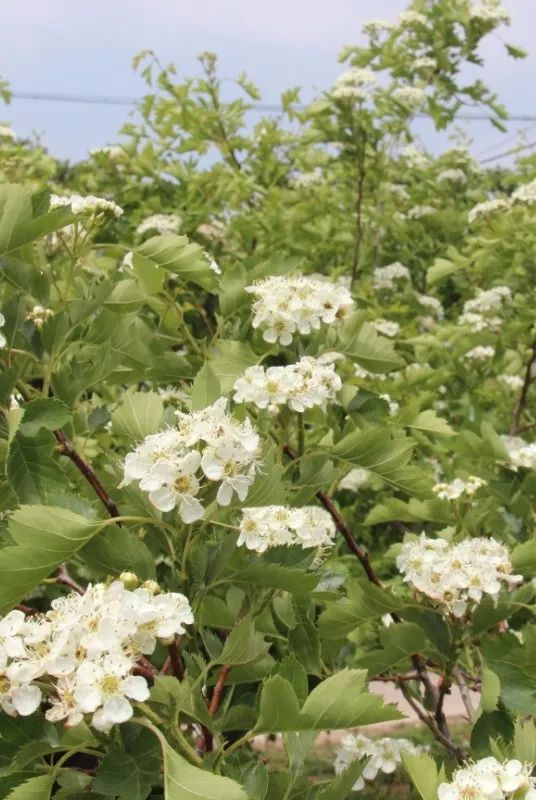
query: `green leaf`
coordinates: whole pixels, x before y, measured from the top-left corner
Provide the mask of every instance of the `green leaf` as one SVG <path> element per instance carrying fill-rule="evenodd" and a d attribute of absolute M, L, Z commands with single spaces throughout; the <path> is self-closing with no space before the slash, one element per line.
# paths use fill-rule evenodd
<path fill-rule="evenodd" d="M 289 592 L 296 595 L 306 595 L 311 593 L 318 584 L 318 578 L 315 574 L 306 572 L 305 570 L 271 563 L 252 561 L 240 568 L 234 579 L 241 583 L 249 583 Z"/>
<path fill-rule="evenodd" d="M 498 676 L 488 667 L 484 666 L 482 670 L 481 695 L 480 706 L 484 712 L 489 712 L 495 710 L 499 699 L 501 686 Z"/>
<path fill-rule="evenodd" d="M 362 323 L 359 319 L 353 318 L 340 331 L 336 348 L 355 360 L 362 367 L 373 373 L 385 373 L 399 368 L 404 364 L 396 353 L 392 342 L 388 339 L 379 335 L 371 323 L 366 322 Z"/>
<path fill-rule="evenodd" d="M 378 429 L 364 432 L 355 431 L 347 435 L 328 451 L 329 455 L 347 463 L 366 468 L 373 472 L 388 484 L 409 494 L 421 494 L 428 491 L 429 481 L 426 475 L 408 464 L 414 448 L 414 441 L 408 437 L 392 438 L 390 432 L 385 429 Z"/>
<path fill-rule="evenodd" d="M 44 430 L 39 436 L 25 437 L 20 431 L 16 434 L 10 446 L 6 472 L 9 483 L 16 494 L 21 503 L 34 503 L 46 498 L 47 493 L 64 490 L 67 485 L 67 478 L 62 468 L 52 457 L 55 450 L 55 441 L 51 433 Z"/>
<path fill-rule="evenodd" d="M 519 760 L 523 763 L 531 764 L 536 762 L 536 725 L 533 720 L 525 720 L 517 719 L 515 725 L 514 732 L 513 751 L 513 757 Z"/>
<path fill-rule="evenodd" d="M 259 358 L 247 343 L 238 341 L 228 340 L 219 340 L 211 349 L 209 353 L 209 363 L 212 370 L 219 382 L 221 393 L 224 394 L 231 391 L 236 380 L 247 368 L 258 363 Z"/>
<path fill-rule="evenodd" d="M 260 700 L 259 715 L 256 727 L 257 731 L 275 732 L 300 729 L 300 706 L 295 692 L 290 682 L 280 675 L 274 675 L 265 681 L 262 688 Z"/>
<path fill-rule="evenodd" d="M 358 665 L 362 666 L 372 674 L 376 675 L 391 670 L 399 673 L 404 671 L 409 665 L 409 660 L 412 654 L 419 653 L 426 649 L 427 643 L 425 634 L 419 626 L 410 622 L 403 622 L 380 630 L 379 635 L 382 648 L 378 650 L 374 649 L 358 657 L 357 661 Z"/>
<path fill-rule="evenodd" d="M 165 234 L 150 238 L 135 251 L 145 259 L 187 281 L 195 283 L 208 291 L 215 292 L 218 286 L 218 282 L 215 274 L 211 269 L 207 258 L 202 247 L 189 241 L 187 237 L 174 234 Z"/>
<path fill-rule="evenodd" d="M 233 780 L 213 774 L 192 765 L 169 746 L 162 737 L 161 741 L 163 749 L 164 763 L 165 800 L 247 800 L 247 796 L 243 788 Z"/>
<path fill-rule="evenodd" d="M 407 753 L 402 753 L 402 761 L 405 769 L 423 800 L 437 800 L 437 791 L 439 786 L 443 779 L 442 773 L 438 771 L 435 761 L 430 755 L 426 754 L 415 755 Z"/>
<path fill-rule="evenodd" d="M 155 294 L 162 290 L 166 273 L 152 262 L 146 259 L 139 254 L 134 252 L 132 255 L 132 267 L 134 274 L 145 291 L 151 294 Z"/>
<path fill-rule="evenodd" d="M 92 787 L 95 792 L 103 795 L 116 797 L 120 800 L 145 800 L 153 784 L 158 782 L 160 770 L 160 755 L 155 741 L 152 736 L 149 741 L 145 739 L 141 742 L 142 746 L 137 746 L 136 756 L 121 750 L 114 746 L 110 746 L 106 756 L 100 763 L 96 771 Z"/>
<path fill-rule="evenodd" d="M 219 381 L 212 367 L 206 362 L 196 375 L 191 388 L 191 407 L 193 411 L 200 410 L 214 403 L 222 394 Z"/>
<path fill-rule="evenodd" d="M 9 529 L 14 544 L 0 550 L 0 573 L 4 577 L 0 586 L 0 612 L 4 613 L 18 603 L 37 585 L 54 571 L 58 565 L 69 559 L 93 537 L 105 523 L 101 520 L 88 519 L 62 508 L 36 505 L 26 505 L 19 508 L 10 516 Z"/>
<path fill-rule="evenodd" d="M 35 436 L 42 428 L 51 431 L 61 428 L 71 420 L 71 411 L 64 403 L 59 400 L 51 398 L 38 398 L 25 404 L 23 408 L 24 414 L 24 418 L 20 426 L 20 430 L 23 435 L 29 437 Z"/>
<path fill-rule="evenodd" d="M 74 218 L 68 209 L 60 208 L 48 213 L 42 213 L 42 208 L 35 208 L 33 201 L 35 195 L 31 188 L 17 184 L 2 184 L 0 188 L 0 256 L 11 252 L 71 223 Z"/>
<path fill-rule="evenodd" d="M 402 606 L 401 602 L 394 599 L 382 589 L 365 580 L 355 580 L 347 583 L 347 597 L 328 604 L 325 610 L 320 617 L 319 624 L 322 637 L 327 640 L 345 637 L 360 625 L 391 612 L 399 610 Z"/>
<path fill-rule="evenodd" d="M 51 791 L 55 781 L 51 775 L 43 775 L 41 776 L 33 777 L 18 786 L 7 795 L 3 800 L 49 800 Z"/>
<path fill-rule="evenodd" d="M 100 535 L 95 536 L 80 552 L 80 556 L 90 568 L 96 576 L 103 579 L 109 576 L 117 575 L 126 570 L 135 573 L 141 580 L 156 579 L 155 559 L 153 555 L 145 543 L 132 531 L 124 527 L 113 526 Z"/>
<path fill-rule="evenodd" d="M 531 578 L 536 576 L 536 542 L 533 541 L 520 544 L 515 547 L 511 554 L 511 560 L 514 572 L 520 573 L 527 578 Z"/>
<path fill-rule="evenodd" d="M 455 263 L 442 258 L 437 258 L 432 266 L 428 269 L 426 279 L 428 286 L 431 286 L 439 282 L 458 271 L 464 266 L 460 263 Z"/>
<path fill-rule="evenodd" d="M 334 780 L 330 782 L 328 786 L 319 793 L 318 800 L 346 800 L 351 792 L 353 787 L 361 775 L 366 764 L 362 761 L 356 759 L 348 766 L 346 770 L 342 773 Z"/>
<path fill-rule="evenodd" d="M 431 409 L 420 412 L 418 415 L 412 422 L 407 423 L 408 427 L 424 431 L 428 433 L 433 433 L 444 436 L 450 436 L 455 435 L 455 431 L 451 428 L 447 422 L 438 416 L 434 409 Z"/>
<path fill-rule="evenodd" d="M 150 434 L 157 432 L 160 426 L 164 410 L 163 402 L 160 396 L 153 392 L 127 392 L 124 396 L 122 403 L 112 414 L 112 431 L 116 434 L 124 435 L 135 441 L 140 441 Z"/>
<path fill-rule="evenodd" d="M 267 653 L 270 647 L 269 643 L 265 642 L 261 634 L 256 632 L 254 623 L 250 618 L 246 617 L 237 624 L 231 631 L 226 640 L 222 651 L 216 662 L 220 664 L 233 665 L 245 664 L 257 661 L 264 657 Z"/>
<path fill-rule="evenodd" d="M 104 305 L 114 311 L 124 313 L 128 313 L 137 310 L 143 306 L 147 300 L 147 294 L 140 289 L 136 281 L 131 279 L 127 279 L 117 283 L 108 298 L 104 301 Z"/>

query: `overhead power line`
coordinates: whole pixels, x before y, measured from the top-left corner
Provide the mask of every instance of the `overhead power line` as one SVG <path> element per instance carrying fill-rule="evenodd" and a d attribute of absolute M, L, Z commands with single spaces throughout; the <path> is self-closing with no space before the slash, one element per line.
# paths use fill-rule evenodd
<path fill-rule="evenodd" d="M 14 99 L 53 102 L 126 106 L 133 106 L 140 102 L 138 98 L 123 96 L 93 95 L 88 95 L 33 91 L 29 92 L 15 91 L 11 93 Z M 282 106 L 278 104 L 268 104 L 258 103 L 253 105 L 248 109 L 256 112 L 277 113 L 283 110 Z M 470 121 L 489 121 L 489 116 L 482 113 L 466 113 L 458 115 L 458 119 Z M 514 122 L 536 122 L 536 115 L 527 115 L 522 114 L 509 116 L 507 121 Z M 418 114 L 415 116 L 423 118 L 426 114 Z"/>

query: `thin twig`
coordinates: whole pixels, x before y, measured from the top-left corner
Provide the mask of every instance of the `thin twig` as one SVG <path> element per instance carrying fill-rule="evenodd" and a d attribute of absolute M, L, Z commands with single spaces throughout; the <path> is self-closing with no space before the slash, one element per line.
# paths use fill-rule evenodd
<path fill-rule="evenodd" d="M 531 354 L 526 365 L 524 380 L 520 395 L 516 404 L 513 415 L 510 431 L 510 435 L 516 435 L 521 431 L 520 421 L 526 406 L 530 386 L 532 382 L 532 369 L 533 365 L 536 361 L 536 339 L 531 346 Z"/>
<path fill-rule="evenodd" d="M 66 456 L 72 461 L 95 492 L 105 507 L 112 518 L 120 516 L 119 510 L 103 486 L 95 472 L 89 463 L 85 461 L 79 453 L 75 449 L 66 434 L 61 429 L 54 431 L 54 435 L 58 444 L 58 449 L 61 454 Z"/>
<path fill-rule="evenodd" d="M 466 756 L 465 752 L 454 744 L 450 738 L 444 735 L 438 727 L 434 718 L 423 710 L 410 694 L 406 685 L 402 682 L 399 682 L 398 687 L 406 700 L 419 719 L 430 729 L 437 741 L 441 743 L 457 760 L 461 765 L 466 760 Z"/>
<path fill-rule="evenodd" d="M 185 667 L 179 651 L 180 642 L 180 638 L 174 640 L 168 647 L 169 660 L 173 673 L 177 679 L 181 681 L 184 679 L 185 671 Z"/>
<path fill-rule="evenodd" d="M 461 696 L 470 722 L 473 722 L 474 718 L 474 708 L 471 701 L 469 690 L 459 669 L 455 669 L 454 672 L 455 679 L 460 691 Z"/>
<path fill-rule="evenodd" d="M 58 573 L 55 579 L 56 584 L 64 585 L 70 588 L 77 593 L 81 595 L 85 594 L 85 588 L 76 582 L 71 576 L 65 564 L 61 564 L 58 569 Z"/>

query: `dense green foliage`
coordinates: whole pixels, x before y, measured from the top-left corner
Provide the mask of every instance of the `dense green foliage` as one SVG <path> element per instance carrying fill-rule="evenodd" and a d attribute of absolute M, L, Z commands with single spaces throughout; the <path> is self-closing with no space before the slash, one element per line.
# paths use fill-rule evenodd
<path fill-rule="evenodd" d="M 56 599 L 120 577 L 129 590 L 146 585 L 156 598 L 179 592 L 187 597 L 195 618 L 180 635 L 161 635 L 154 651 L 135 650 L 135 674 L 148 682 L 150 697 L 131 700 L 133 717 L 119 725 L 100 730 L 88 715 L 69 728 L 49 715 L 57 674 L 49 667 L 31 678 L 42 693 L 39 708 L 29 715 L 12 706 L 16 681 L 7 666 L 17 631 L 0 630 L 0 737 L 0 795 L 13 800 L 128 798 L 132 800 L 343 800 L 352 795 L 363 765 L 311 782 L 309 754 L 318 731 L 350 728 L 401 717 L 367 688 L 374 676 L 397 684 L 428 730 L 431 754 L 405 754 L 404 765 L 416 796 L 431 800 L 460 761 L 491 756 L 536 764 L 534 683 L 536 678 L 534 497 L 536 482 L 534 387 L 536 356 L 533 285 L 536 272 L 536 168 L 529 158 L 511 170 L 485 171 L 459 145 L 435 158 L 415 147 L 410 130 L 416 112 L 428 114 L 439 129 L 450 126 L 466 102 L 488 109 L 496 127 L 506 114 L 480 80 L 468 85 L 459 75 L 466 63 L 479 64 L 478 45 L 502 20 L 493 2 L 480 17 L 468 0 L 415 0 L 408 15 L 390 28 L 369 27 L 369 46 L 347 48 L 341 57 L 348 69 L 334 87 L 303 109 L 297 89 L 284 93 L 282 114 L 248 125 L 247 106 L 259 92 L 243 75 L 236 81 L 236 100 L 224 101 L 214 55 L 202 55 L 203 77 L 181 82 L 149 52 L 135 60 L 149 87 L 136 119 L 123 127 L 121 145 L 101 149 L 76 166 L 58 163 L 39 147 L 0 131 L 0 305 L 5 341 L 0 350 L 0 607 L 4 615 L 17 607 L 33 620 Z M 243 499 L 223 500 L 207 465 L 196 492 L 204 504 L 204 517 L 184 522 L 185 515 L 124 477 L 125 458 L 147 437 L 177 426 L 176 412 L 199 412 L 224 397 L 244 440 L 250 424 L 259 435 L 258 464 Z M 453 545 L 486 538 L 505 546 L 495 589 L 486 570 L 459 589 L 473 592 L 460 610 L 446 588 L 441 598 L 408 577 L 403 555 L 422 533 Z M 312 330 L 270 338 L 247 286 L 277 275 L 284 287 L 296 277 L 330 279 L 341 302 L 349 291 L 355 302 Z M 308 395 L 306 409 L 236 401 L 234 384 L 251 366 L 286 367 L 305 357 L 318 359 L 341 379 L 325 403 Z M 280 506 L 324 508 L 336 537 L 332 543 L 245 547 L 238 535 L 243 508 Z M 288 764 L 268 770 L 249 743 L 257 735 L 281 733 Z M 453 735 L 443 710 L 445 696 L 457 686 L 467 703 L 468 735 Z M 107 197 L 124 211 L 62 204 L 56 194 Z M 25 658 L 45 658 L 35 641 L 27 640 Z M 472 708 L 467 689 L 481 690 L 479 708 Z"/>

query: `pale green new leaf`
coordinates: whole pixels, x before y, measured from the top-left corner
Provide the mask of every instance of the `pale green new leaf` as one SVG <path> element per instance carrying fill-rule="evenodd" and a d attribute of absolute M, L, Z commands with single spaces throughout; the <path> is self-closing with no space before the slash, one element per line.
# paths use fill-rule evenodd
<path fill-rule="evenodd" d="M 359 319 L 349 320 L 347 325 L 339 332 L 339 340 L 335 348 L 355 360 L 362 367 L 373 373 L 385 373 L 399 368 L 404 364 L 396 353 L 392 342 L 388 339 L 379 335 L 371 324 L 367 322 L 361 323 Z"/>
<path fill-rule="evenodd" d="M 214 403 L 222 394 L 219 381 L 212 367 L 206 362 L 196 375 L 191 388 L 191 405 L 192 411 L 200 410 Z"/>
<path fill-rule="evenodd" d="M 165 800 L 247 800 L 247 796 L 243 788 L 233 780 L 206 771 L 192 765 L 170 747 L 162 737 L 161 741 L 163 749 L 164 765 Z"/>
<path fill-rule="evenodd" d="M 136 251 L 147 260 L 181 278 L 186 281 L 190 281 L 213 293 L 217 289 L 218 283 L 216 275 L 210 266 L 202 247 L 192 242 L 185 236 L 170 233 L 153 237 L 144 242 Z"/>
<path fill-rule="evenodd" d="M 421 430 L 427 433 L 432 433 L 444 436 L 450 436 L 455 435 L 455 432 L 446 421 L 439 417 L 434 409 L 429 409 L 419 413 L 417 417 L 412 422 L 408 423 L 408 427 Z"/>
<path fill-rule="evenodd" d="M 256 632 L 254 623 L 251 619 L 246 617 L 237 624 L 231 631 L 226 640 L 222 651 L 215 663 L 230 665 L 237 665 L 251 663 L 259 660 L 266 655 L 270 647 L 269 643 L 265 642 L 261 634 Z"/>
<path fill-rule="evenodd" d="M 127 392 L 124 396 L 122 403 L 112 414 L 112 429 L 114 433 L 126 436 L 135 441 L 140 441 L 148 435 L 157 432 L 160 426 L 164 408 L 162 399 L 155 392 Z"/>
<path fill-rule="evenodd" d="M 403 752 L 402 757 L 403 764 L 415 787 L 423 800 L 437 800 L 437 790 L 442 778 L 442 773 L 438 772 L 436 764 L 432 757 L 426 754 L 415 755 Z"/>
<path fill-rule="evenodd" d="M 3 800 L 49 800 L 51 791 L 55 781 L 51 775 L 41 775 L 29 779 L 12 790 Z"/>

